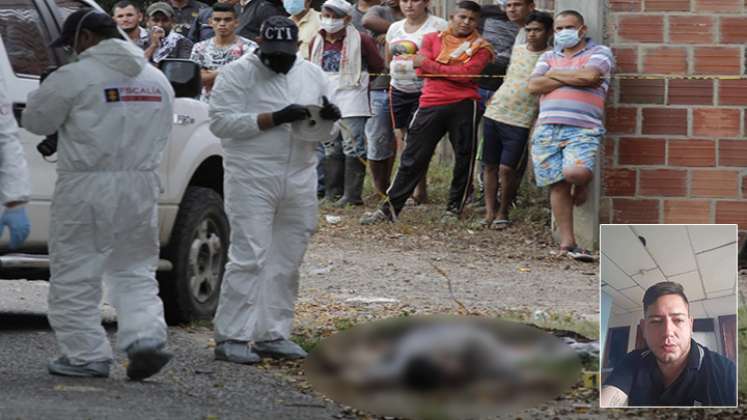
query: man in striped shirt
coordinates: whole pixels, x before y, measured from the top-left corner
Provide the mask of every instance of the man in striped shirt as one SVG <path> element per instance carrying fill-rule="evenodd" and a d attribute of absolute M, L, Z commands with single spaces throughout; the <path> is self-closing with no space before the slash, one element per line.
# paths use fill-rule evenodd
<path fill-rule="evenodd" d="M 582 15 L 575 11 L 569 10 L 558 14 L 555 21 L 555 50 L 547 52 L 540 58 L 530 79 L 529 86 L 530 93 L 541 94 L 540 112 L 532 141 L 532 156 L 537 186 L 551 185 L 551 207 L 559 229 L 561 250 L 577 260 L 592 261 L 591 254 L 576 245 L 573 229 L 573 206 L 583 204 L 587 197 L 587 188 L 592 179 L 600 142 L 604 135 L 604 104 L 610 82 L 610 76 L 614 68 L 614 60 L 611 50 L 607 47 L 596 44 L 584 35 L 588 32 Z"/>

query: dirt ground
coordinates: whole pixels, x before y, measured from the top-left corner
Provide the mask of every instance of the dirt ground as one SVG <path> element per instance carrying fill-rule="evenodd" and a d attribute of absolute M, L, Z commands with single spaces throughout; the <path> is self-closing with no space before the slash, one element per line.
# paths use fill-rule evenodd
<path fill-rule="evenodd" d="M 460 222 L 449 224 L 440 224 L 441 206 L 437 204 L 406 208 L 398 223 L 363 227 L 357 222 L 364 209 L 335 209 L 329 206 L 322 206 L 319 231 L 314 237 L 301 270 L 300 305 L 324 302 L 337 306 L 361 308 L 369 307 L 374 317 L 377 309 L 389 305 L 407 307 L 418 313 L 462 311 L 485 314 L 511 314 L 543 319 L 549 316 L 579 321 L 596 321 L 598 314 L 598 294 L 597 265 L 576 262 L 564 257 L 557 256 L 546 226 L 517 223 L 502 231 L 480 230 L 474 224 L 478 216 L 470 213 Z M 328 216 L 339 217 L 339 221 Z"/>
<path fill-rule="evenodd" d="M 598 264 L 580 263 L 558 254 L 545 223 L 519 220 L 503 231 L 483 230 L 476 227 L 480 213 L 468 210 L 463 220 L 449 224 L 441 224 L 442 204 L 433 204 L 406 208 L 398 223 L 372 226 L 360 226 L 357 219 L 374 205 L 371 199 L 367 208 L 338 209 L 322 205 L 319 229 L 308 250 L 302 268 L 294 332 L 296 339 L 307 347 L 312 347 L 323 337 L 366 321 L 410 314 L 450 313 L 496 316 L 575 331 L 593 339 L 597 338 L 598 300 Z M 557 416 L 598 417 L 591 408 L 596 402 L 596 390 L 577 386 L 565 395 L 541 407 L 521 413 L 521 418 L 551 418 Z M 303 377 L 301 364 L 272 364 L 267 368 L 280 370 L 300 389 L 312 392 Z"/>

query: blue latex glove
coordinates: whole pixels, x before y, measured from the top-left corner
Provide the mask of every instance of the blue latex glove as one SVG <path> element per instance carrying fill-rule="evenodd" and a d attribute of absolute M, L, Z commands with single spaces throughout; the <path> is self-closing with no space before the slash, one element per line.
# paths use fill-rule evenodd
<path fill-rule="evenodd" d="M 28 236 L 30 232 L 30 224 L 25 207 L 21 206 L 17 206 L 19 207 L 7 208 L 0 218 L 0 236 L 3 233 L 5 226 L 8 226 L 10 233 L 9 249 L 15 249 L 21 246 Z"/>

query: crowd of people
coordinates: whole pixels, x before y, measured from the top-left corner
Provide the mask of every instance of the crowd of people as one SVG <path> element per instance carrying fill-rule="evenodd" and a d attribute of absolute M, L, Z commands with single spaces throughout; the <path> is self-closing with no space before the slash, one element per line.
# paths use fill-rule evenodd
<path fill-rule="evenodd" d="M 211 7 L 194 0 L 172 0 L 150 4 L 144 15 L 131 0 L 122 0 L 113 7 L 113 18 L 154 64 L 165 58 L 188 58 L 201 65 L 204 90 L 201 99 L 207 101 L 221 67 L 256 50 L 260 26 L 269 16 L 288 16 L 298 28 L 300 56 L 323 68 L 331 84 L 330 98 L 342 111 L 338 134 L 318 146 L 317 195 L 336 206 L 363 205 L 362 190 L 366 173 L 370 175 L 374 191 L 383 199 L 379 209 L 362 217 L 363 225 L 395 220 L 408 200 L 415 205 L 427 202 L 427 171 L 437 143 L 447 133 L 455 153 L 453 176 L 444 221 L 458 219 L 468 201 L 485 210 L 480 227 L 501 230 L 511 225 L 509 214 L 531 155 L 535 181 L 540 186 L 550 186 L 552 208 L 561 236 L 561 251 L 579 260 L 591 260 L 589 252 L 577 246 L 573 233 L 572 206 L 584 204 L 596 161 L 599 142 L 604 132 L 601 112 L 615 62 L 609 49 L 587 38 L 583 16 L 571 10 L 555 16 L 535 9 L 534 0 L 498 0 L 494 6 L 461 2 L 446 20 L 433 14 L 430 0 L 332 0 L 325 1 L 318 11 L 311 7 L 311 0 L 220 0 Z M 398 150 L 402 155 L 393 181 L 392 175 Z"/>
<path fill-rule="evenodd" d="M 119 317 L 118 347 L 129 355 L 128 377 L 138 380 L 157 373 L 173 356 L 165 351 L 166 331 L 155 276 L 158 255 L 157 210 L 160 157 L 171 130 L 174 91 L 157 67 L 166 58 L 190 59 L 200 66 L 203 85 L 201 99 L 209 103 L 210 130 L 220 139 L 224 150 L 224 203 L 231 229 L 227 263 L 215 320 L 215 359 L 242 364 L 257 363 L 262 357 L 303 358 L 307 353 L 290 339 L 301 261 L 318 221 L 318 194 L 336 206 L 359 205 L 367 169 L 382 200 L 377 209 L 361 217 L 361 224 L 395 222 L 409 198 L 421 203 L 427 200 L 426 174 L 437 144 L 447 133 L 455 155 L 444 220 L 459 219 L 470 196 L 484 189 L 484 227 L 502 230 L 509 224 L 509 209 L 531 154 L 536 184 L 550 187 L 551 206 L 560 231 L 560 249 L 577 260 L 591 261 L 591 254 L 577 246 L 573 232 L 573 206 L 584 203 L 602 138 L 604 103 L 615 61 L 609 49 L 590 40 L 583 16 L 571 10 L 552 15 L 535 10 L 533 0 L 506 0 L 485 8 L 470 0 L 459 1 L 445 20 L 432 14 L 430 0 L 359 0 L 355 5 L 343 0 L 326 0 L 316 12 L 308 0 L 220 0 L 211 7 L 194 0 L 173 0 L 153 3 L 143 12 L 131 0 L 122 0 L 113 7 L 112 16 L 87 8 L 69 15 L 55 46 L 74 52 L 78 59 L 51 74 L 30 97 L 22 118 L 25 129 L 40 135 L 59 133 L 58 176 L 51 208 L 49 317 L 64 355 L 48 363 L 50 373 L 71 376 L 108 376 L 113 355 L 98 316 L 102 279 L 107 282 Z M 21 245 L 29 228 L 23 204 L 29 197 L 26 165 L 4 165 L 21 188 L 2 187 L 7 209 L 0 220 L 12 230 L 13 246 Z M 17 157 L 19 147 L 14 120 L 3 113 L 0 151 Z M 326 137 L 321 143 L 301 125 L 313 115 Z M 391 177 L 398 148 L 402 149 L 396 174 Z M 481 188 L 473 188 L 473 174 L 479 173 Z"/>

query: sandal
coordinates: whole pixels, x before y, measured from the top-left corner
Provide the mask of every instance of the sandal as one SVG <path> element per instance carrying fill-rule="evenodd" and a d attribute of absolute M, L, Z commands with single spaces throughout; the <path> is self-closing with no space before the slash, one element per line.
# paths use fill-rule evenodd
<path fill-rule="evenodd" d="M 588 250 L 581 248 L 575 245 L 568 247 L 561 247 L 561 253 L 564 253 L 571 258 L 577 261 L 584 262 L 595 262 L 595 257 Z"/>
<path fill-rule="evenodd" d="M 490 225 L 490 229 L 495 230 L 503 230 L 510 226 L 511 224 L 510 220 L 504 219 L 496 219 L 498 220 L 493 220 L 491 224 Z"/>
<path fill-rule="evenodd" d="M 478 221 L 475 226 L 480 229 L 488 229 L 490 226 L 493 220 L 494 219 L 482 219 Z"/>

